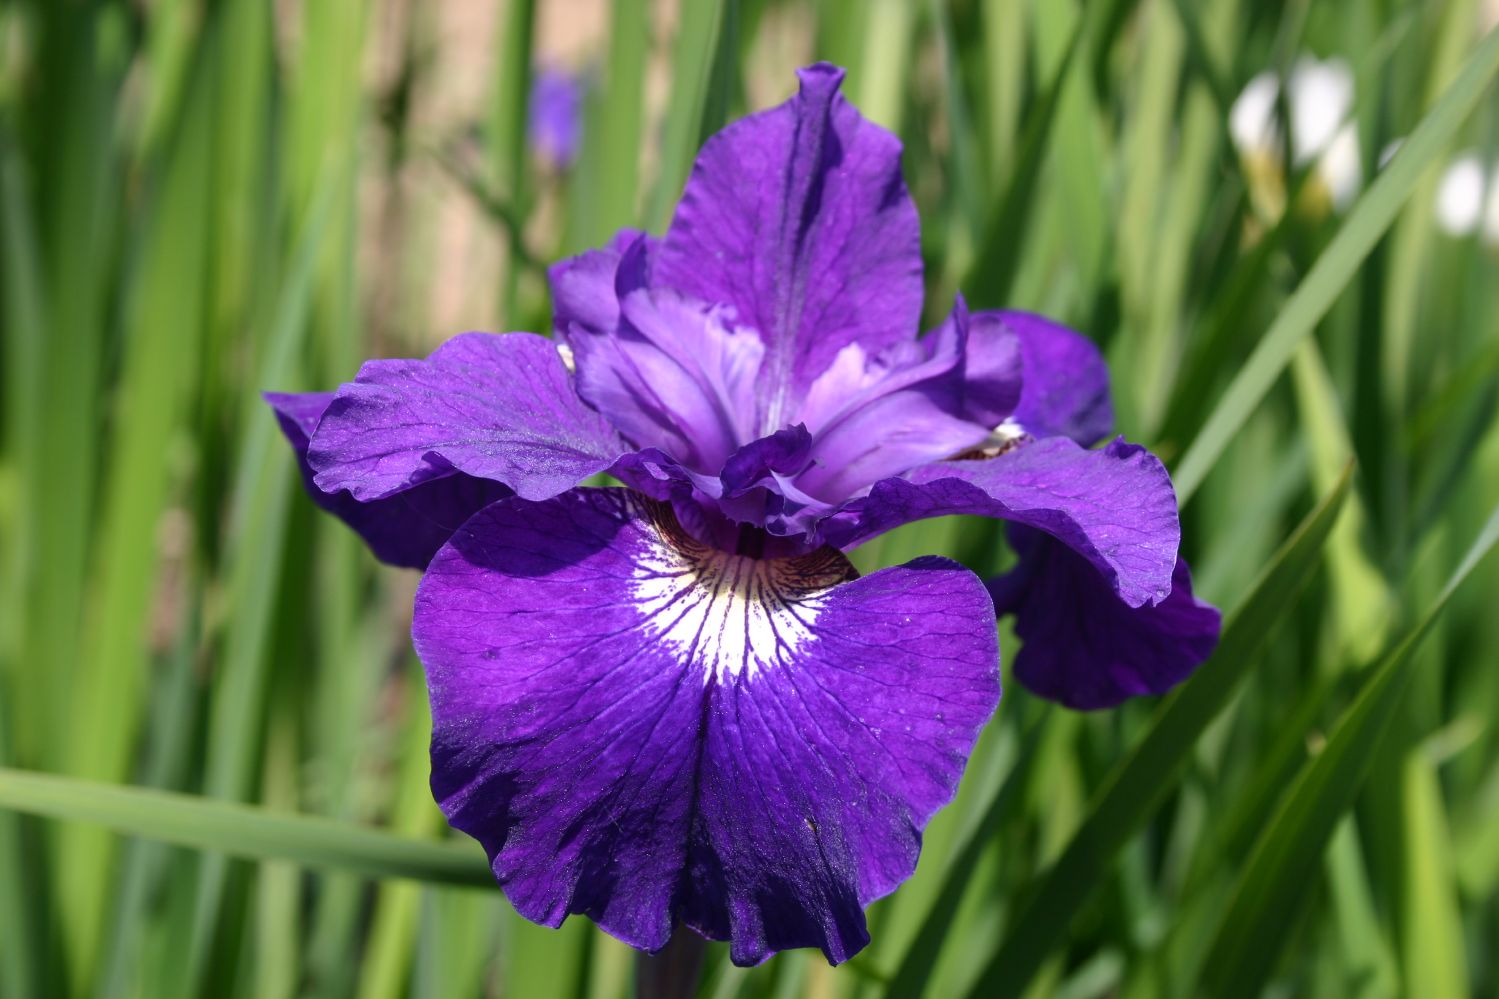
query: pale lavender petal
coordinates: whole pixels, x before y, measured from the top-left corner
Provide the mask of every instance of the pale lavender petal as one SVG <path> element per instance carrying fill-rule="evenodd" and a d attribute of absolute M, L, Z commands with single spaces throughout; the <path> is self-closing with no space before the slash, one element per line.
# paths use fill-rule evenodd
<path fill-rule="evenodd" d="M 605 469 L 628 448 L 609 425 L 577 397 L 571 377 L 551 341 L 534 335 L 469 333 L 452 338 L 425 360 L 383 360 L 366 362 L 355 382 L 342 385 L 315 432 L 307 454 L 319 489 L 330 492 L 346 489 L 359 501 L 382 499 L 455 470 L 505 484 L 531 500 L 550 497 Z"/>
<path fill-rule="evenodd" d="M 1094 565 L 1129 606 L 1160 603 L 1171 591 L 1171 578 L 1180 538 L 1177 506 L 1169 477 L 1160 461 L 1143 448 L 1117 439 L 1101 450 L 1086 450 L 1063 436 L 1037 440 L 988 460 L 938 462 L 916 470 L 908 479 L 886 479 L 876 484 L 869 495 L 823 523 L 822 540 L 845 549 L 902 524 L 931 517 L 960 514 L 996 517 L 1037 528 L 1058 538 Z"/>
<path fill-rule="evenodd" d="M 307 444 L 335 394 L 330 392 L 297 394 L 265 393 L 264 397 L 274 410 L 282 431 L 295 453 L 308 495 L 323 509 L 339 517 L 363 538 L 377 558 L 392 565 L 423 569 L 435 553 L 472 514 L 488 504 L 512 494 L 508 488 L 496 482 L 457 473 L 432 480 L 385 499 L 362 503 L 352 498 L 346 490 L 330 493 L 318 488 L 306 459 Z"/>
<path fill-rule="evenodd" d="M 1021 349 L 1023 378 L 1021 396 L 1013 418 L 1032 437 L 1067 436 L 1088 447 L 1105 437 L 1114 426 L 1107 367 L 1097 347 L 1084 336 L 1043 316 L 1017 311 L 975 312 L 970 325 L 970 353 L 982 356 L 994 351 L 1006 351 L 1006 332 L 1018 338 Z"/>
<path fill-rule="evenodd" d="M 668 289 L 652 289 L 644 286 L 645 252 L 643 241 L 637 241 L 623 253 L 616 277 L 619 311 L 615 327 L 602 331 L 578 322 L 569 325 L 568 338 L 576 364 L 578 393 L 637 448 L 658 448 L 699 473 L 714 474 L 738 447 L 754 438 L 755 386 L 765 348 L 753 331 L 736 328 L 726 307 L 705 305 Z"/>
<path fill-rule="evenodd" d="M 1022 560 L 1014 571 L 989 583 L 998 614 L 1014 613 L 1016 631 L 1023 644 L 1015 661 L 1015 677 L 1036 694 L 1080 710 L 1111 707 L 1132 696 L 1164 693 L 1188 677 L 1215 650 L 1222 620 L 1219 611 L 1193 596 L 1190 571 L 1184 559 L 1177 559 L 1170 596 L 1155 606 L 1131 607 L 1123 602 L 1093 565 L 1050 537 L 1026 528 L 1013 528 L 1009 535 Z"/>
<path fill-rule="evenodd" d="M 653 282 L 705 301 L 733 305 L 740 323 L 757 329 L 767 345 L 767 377 L 759 436 L 791 423 L 789 406 L 845 345 L 858 342 L 871 354 L 914 336 L 919 324 L 922 296 L 919 220 L 900 173 L 900 144 L 892 135 L 862 118 L 838 93 L 844 71 L 825 63 L 799 70 L 800 93 L 785 104 L 734 123 L 709 140 L 701 151 L 655 264 Z"/>
<path fill-rule="evenodd" d="M 978 580 L 953 562 L 927 558 L 856 580 L 845 558 L 830 549 L 787 561 L 747 559 L 695 545 L 653 506 L 629 491 L 589 489 L 537 503 L 506 499 L 478 513 L 433 560 L 417 595 L 413 635 L 427 672 L 433 708 L 433 792 L 453 825 L 480 840 L 508 897 L 525 917 L 551 925 L 580 912 L 625 942 L 651 951 L 662 947 L 679 921 L 711 938 L 729 940 L 734 962 L 754 965 L 776 950 L 816 945 L 836 963 L 868 942 L 862 907 L 891 890 L 914 871 L 923 826 L 953 795 L 968 753 L 999 697 L 993 603 Z"/>
<path fill-rule="evenodd" d="M 1019 357 L 1012 340 L 1008 364 L 997 349 L 984 356 L 970 381 L 966 358 L 967 314 L 961 299 L 944 326 L 918 341 L 908 341 L 866 360 L 858 343 L 845 347 L 827 370 L 814 382 L 797 414 L 813 434 L 808 468 L 794 478 L 797 489 L 826 503 L 839 504 L 880 480 L 925 464 L 953 456 L 982 443 L 997 424 L 1008 415 L 1019 394 Z"/>

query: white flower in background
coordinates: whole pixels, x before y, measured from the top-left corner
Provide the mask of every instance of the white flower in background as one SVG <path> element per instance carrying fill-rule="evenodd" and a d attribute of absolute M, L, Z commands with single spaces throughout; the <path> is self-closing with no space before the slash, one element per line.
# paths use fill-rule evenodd
<path fill-rule="evenodd" d="M 1346 62 L 1337 58 L 1321 61 L 1304 56 L 1296 62 L 1286 80 L 1286 104 L 1289 120 L 1292 164 L 1298 167 L 1314 164 L 1315 173 L 1336 207 L 1345 208 L 1360 188 L 1362 177 L 1357 128 L 1351 118 L 1354 96 L 1353 76 Z M 1254 76 L 1231 107 L 1229 123 L 1231 137 L 1241 156 L 1255 165 L 1278 162 L 1284 152 L 1276 106 L 1280 93 L 1280 81 L 1275 71 L 1266 71 Z"/>
<path fill-rule="evenodd" d="M 1479 232 L 1485 244 L 1499 248 L 1499 164 L 1487 173 L 1479 156 L 1472 151 L 1457 157 L 1443 174 L 1436 193 L 1435 216 L 1439 228 L 1451 237 L 1464 238 Z"/>

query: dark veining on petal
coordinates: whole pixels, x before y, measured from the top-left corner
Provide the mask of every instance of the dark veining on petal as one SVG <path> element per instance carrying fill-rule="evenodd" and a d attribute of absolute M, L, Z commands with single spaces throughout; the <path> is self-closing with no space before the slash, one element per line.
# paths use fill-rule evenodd
<path fill-rule="evenodd" d="M 697 540 L 683 529 L 669 505 L 641 499 L 641 508 L 662 542 L 657 552 L 638 568 L 633 590 L 662 641 L 677 646 L 685 661 L 702 662 L 708 680 L 739 682 L 753 678 L 762 667 L 780 663 L 804 642 L 812 640 L 811 630 L 826 591 L 859 575 L 847 558 L 833 548 L 824 548 L 809 554 L 785 558 L 763 559 L 716 549 Z"/>

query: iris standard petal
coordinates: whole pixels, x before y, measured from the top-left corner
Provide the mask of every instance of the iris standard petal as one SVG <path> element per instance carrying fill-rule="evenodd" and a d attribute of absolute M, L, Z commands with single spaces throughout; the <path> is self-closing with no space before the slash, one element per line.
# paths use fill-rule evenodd
<path fill-rule="evenodd" d="M 799 70 L 800 92 L 788 102 L 730 125 L 707 142 L 698 157 L 677 211 L 655 259 L 652 282 L 705 301 L 732 305 L 738 323 L 757 329 L 767 347 L 758 437 L 792 423 L 791 403 L 847 344 L 859 343 L 870 355 L 916 335 L 923 296 L 918 215 L 900 174 L 900 141 L 866 120 L 838 94 L 844 71 L 825 63 Z"/>
<path fill-rule="evenodd" d="M 734 327 L 730 309 L 697 302 L 668 289 L 645 286 L 645 242 L 637 240 L 621 257 L 616 277 L 618 312 L 614 326 L 604 331 L 577 321 L 569 325 L 568 342 L 573 352 L 578 393 L 637 448 L 659 448 L 698 473 L 715 474 L 740 445 L 754 438 L 755 386 L 765 347 L 753 331 Z"/>
<path fill-rule="evenodd" d="M 618 322 L 619 310 L 616 277 L 625 252 L 638 243 L 644 256 L 644 271 L 648 275 L 656 241 L 638 230 L 623 229 L 605 246 L 556 263 L 548 269 L 548 280 L 553 302 L 553 328 L 558 337 L 568 343 L 571 329 L 575 324 L 598 333 L 612 331 Z"/>
<path fill-rule="evenodd" d="M 970 320 L 969 357 L 982 357 L 1010 349 L 1007 333 L 1018 339 L 1022 365 L 1021 394 L 1012 419 L 1033 437 L 1066 436 L 1088 447 L 1103 439 L 1113 428 L 1113 415 L 1107 367 L 1097 347 L 1085 336 L 1042 316 L 1017 311 L 990 311 L 974 313 Z"/>
<path fill-rule="evenodd" d="M 812 433 L 809 467 L 795 478 L 796 488 L 829 504 L 840 504 L 880 480 L 980 445 L 1013 408 L 1020 392 L 1020 363 L 1013 336 L 995 338 L 1009 343 L 1008 358 L 999 343 L 969 371 L 967 350 L 968 316 L 961 298 L 946 322 L 924 338 L 900 344 L 878 356 L 866 359 L 858 343 L 844 348 L 831 366 L 814 382 L 797 414 Z"/>
<path fill-rule="evenodd" d="M 1111 707 L 1133 696 L 1164 693 L 1188 677 L 1215 649 L 1222 621 L 1218 610 L 1193 596 L 1190 570 L 1182 558 L 1175 565 L 1171 595 L 1155 606 L 1130 607 L 1120 599 L 1096 568 L 1069 548 L 1043 533 L 1019 527 L 1010 529 L 1011 541 L 1022 559 L 1013 571 L 989 583 L 998 614 L 1014 613 L 1016 631 L 1023 644 L 1015 661 L 1015 677 L 1036 694 L 1080 710 Z"/>
<path fill-rule="evenodd" d="M 992 601 L 976 577 L 945 559 L 925 559 L 856 579 L 844 557 L 829 549 L 794 559 L 756 560 L 706 548 L 685 537 L 660 507 L 625 489 L 579 489 L 539 504 L 505 499 L 476 514 L 434 559 L 417 594 L 413 636 L 428 674 L 433 720 L 433 791 L 452 824 L 480 840 L 507 895 L 525 917 L 551 925 L 580 912 L 634 947 L 660 949 L 679 920 L 710 938 L 729 939 L 734 962 L 753 965 L 779 949 L 815 945 L 836 963 L 868 942 L 862 909 L 913 872 L 924 824 L 952 795 L 979 729 L 998 703 L 999 689 Z"/>
<path fill-rule="evenodd" d="M 946 461 L 924 466 L 905 478 L 890 478 L 877 483 L 869 494 L 822 523 L 822 539 L 844 550 L 904 523 L 943 515 L 966 514 L 995 517 L 1038 528 L 1058 538 L 1098 569 L 1123 601 L 1133 607 L 1162 602 L 1170 592 L 1180 537 L 1178 514 L 1170 479 L 1161 462 L 1142 447 L 1117 440 L 1098 450 L 1086 450 L 1064 436 L 1037 440 L 988 460 Z"/>
<path fill-rule="evenodd" d="M 548 498 L 609 467 L 628 448 L 604 419 L 578 399 L 570 375 L 551 340 L 530 334 L 467 333 L 450 339 L 425 360 L 378 360 L 365 363 L 354 382 L 342 385 L 319 424 L 307 451 L 318 489 L 329 492 L 347 489 L 360 502 L 382 499 L 455 471 L 504 483 L 524 498 Z"/>
<path fill-rule="evenodd" d="M 306 457 L 308 443 L 335 393 L 294 394 L 264 393 L 264 398 L 275 412 L 282 431 L 294 450 L 307 492 L 321 508 L 339 517 L 362 537 L 379 560 L 402 567 L 423 568 L 457 528 L 479 509 L 512 493 L 509 488 L 499 483 L 454 472 L 387 498 L 366 503 L 355 500 L 347 491 L 327 492 L 317 487 Z"/>

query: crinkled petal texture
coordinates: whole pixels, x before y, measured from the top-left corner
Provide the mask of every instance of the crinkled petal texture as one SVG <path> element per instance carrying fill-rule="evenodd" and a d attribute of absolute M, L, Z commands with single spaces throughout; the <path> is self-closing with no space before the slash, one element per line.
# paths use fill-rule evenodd
<path fill-rule="evenodd" d="M 425 360 L 377 360 L 364 363 L 355 381 L 341 387 L 318 425 L 306 453 L 318 488 L 325 492 L 348 490 L 354 499 L 364 502 L 383 499 L 454 471 L 503 483 L 528 500 L 551 497 L 608 468 L 627 448 L 612 427 L 578 398 L 570 375 L 552 341 L 532 334 L 466 333 L 450 339 Z"/>
<path fill-rule="evenodd" d="M 952 795 L 978 732 L 999 701 L 998 659 L 991 599 L 976 577 L 945 559 L 923 559 L 856 579 L 844 557 L 830 550 L 784 560 L 753 560 L 703 547 L 682 534 L 662 508 L 625 489 L 579 489 L 542 503 L 505 499 L 476 514 L 434 558 L 417 595 L 413 637 L 428 674 L 433 716 L 433 791 L 452 824 L 482 841 L 503 889 L 523 916 L 552 926 L 579 912 L 622 940 L 650 951 L 664 946 L 678 921 L 711 938 L 728 939 L 736 964 L 755 964 L 780 949 L 814 945 L 838 963 L 868 942 L 862 906 L 890 891 L 915 869 L 922 826 Z"/>
<path fill-rule="evenodd" d="M 496 500 L 511 495 L 511 490 L 502 484 L 454 472 L 385 498 L 365 503 L 355 500 L 347 491 L 327 492 L 316 486 L 313 471 L 306 458 L 308 443 L 335 394 L 331 393 L 284 394 L 267 392 L 264 397 L 275 411 L 282 431 L 293 449 L 309 495 L 322 508 L 339 517 L 363 538 L 377 558 L 389 564 L 412 568 L 424 568 L 436 552 L 471 515 Z"/>
<path fill-rule="evenodd" d="M 1193 596 L 1190 571 L 1184 559 L 1176 562 L 1170 596 L 1155 606 L 1130 607 L 1115 594 L 1095 568 L 1070 549 L 1038 531 L 1011 529 L 1011 540 L 1022 559 L 1014 571 L 989 583 L 999 614 L 1016 614 L 1016 632 L 1024 643 L 1015 661 L 1015 676 L 1033 692 L 1076 709 L 1109 708 L 1132 696 L 1163 693 L 1185 679 L 1215 650 L 1222 622 L 1218 610 Z"/>
<path fill-rule="evenodd" d="M 1159 460 L 1141 447 L 1116 439 L 1100 450 L 1088 450 L 1061 436 L 1031 442 L 992 459 L 937 462 L 916 470 L 907 478 L 883 479 L 869 494 L 823 524 L 823 537 L 831 544 L 844 549 L 904 523 L 956 513 L 995 517 L 1044 530 L 1078 553 L 1130 607 L 1159 603 L 1170 594 L 1180 535 L 1177 507 L 1169 476 Z"/>
<path fill-rule="evenodd" d="M 670 227 L 655 258 L 652 282 L 701 301 L 732 306 L 739 324 L 757 330 L 765 345 L 765 373 L 758 437 L 789 424 L 795 399 L 846 345 L 859 343 L 868 355 L 912 338 L 919 326 L 923 291 L 918 217 L 900 172 L 900 142 L 891 134 L 867 121 L 838 93 L 844 71 L 825 63 L 799 70 L 800 92 L 788 102 L 730 125 L 704 144 Z"/>

